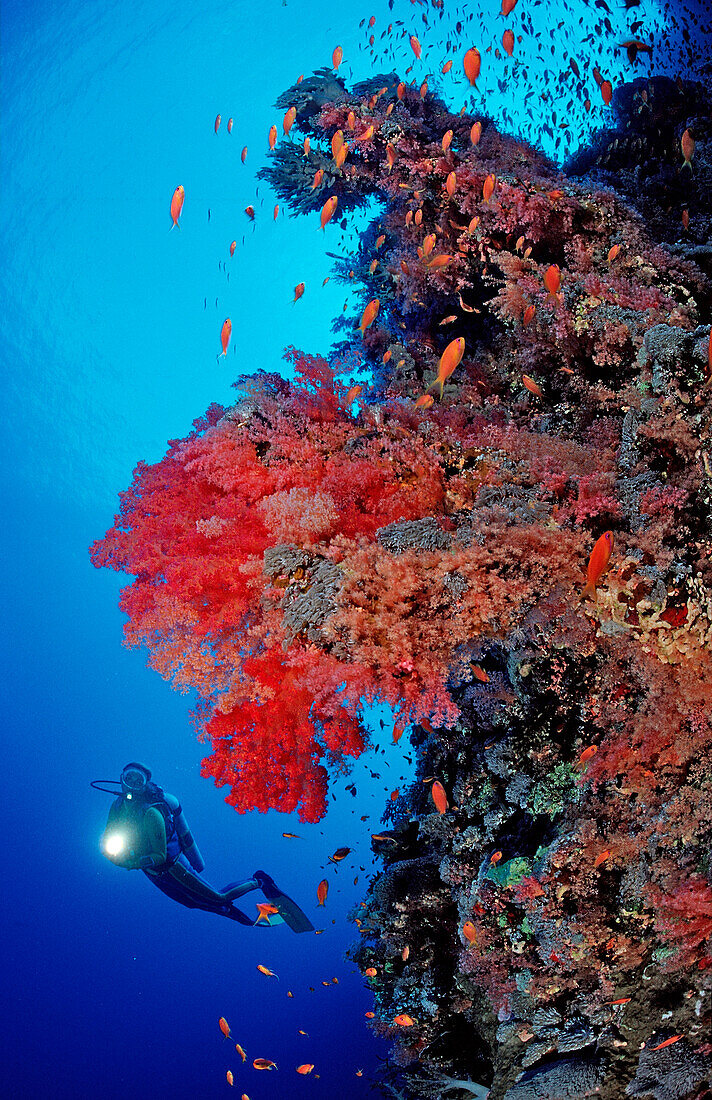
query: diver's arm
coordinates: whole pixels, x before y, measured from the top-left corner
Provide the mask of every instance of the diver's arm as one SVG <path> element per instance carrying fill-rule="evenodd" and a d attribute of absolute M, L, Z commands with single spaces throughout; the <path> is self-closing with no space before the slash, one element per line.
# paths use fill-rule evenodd
<path fill-rule="evenodd" d="M 205 868 L 205 863 L 188 826 L 183 811 L 177 798 L 170 794 L 164 792 L 164 798 L 173 813 L 174 821 L 181 849 L 196 872 L 201 873 Z"/>
<path fill-rule="evenodd" d="M 144 816 L 142 825 L 145 840 L 150 847 L 150 851 L 138 861 L 138 867 L 143 870 L 159 867 L 167 863 L 167 848 L 165 822 L 162 813 L 154 807 L 149 807 Z"/>

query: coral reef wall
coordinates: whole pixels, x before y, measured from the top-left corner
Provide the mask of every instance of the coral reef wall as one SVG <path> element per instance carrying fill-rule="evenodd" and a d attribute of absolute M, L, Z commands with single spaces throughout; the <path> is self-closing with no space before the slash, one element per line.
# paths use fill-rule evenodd
<path fill-rule="evenodd" d="M 451 114 L 435 95 L 386 75 L 351 90 L 326 71 L 286 91 L 279 105 L 296 108 L 295 127 L 312 140 L 308 156 L 287 142 L 276 147 L 263 174 L 293 211 L 315 219 L 334 195 L 339 215 L 376 199 L 380 211 L 335 274 L 363 291 L 364 316 L 340 325 L 341 342 L 329 362 L 290 350 L 295 381 L 264 373 L 238 380 L 235 407 L 211 409 L 159 464 L 139 466 L 112 530 L 92 548 L 93 560 L 136 577 L 122 597 L 128 643 L 148 646 L 154 668 L 204 699 L 196 718 L 212 752 L 203 767 L 238 809 L 295 809 L 312 821 L 324 811 L 326 764 L 338 767 L 363 749 L 362 706 L 379 698 L 397 711 L 395 738 L 412 725 L 418 780 L 389 810 L 391 827 L 373 841 L 385 864 L 357 915 L 360 939 L 353 952 L 376 996 L 372 1027 L 394 1038 L 394 1058 L 382 1081 L 386 1095 L 427 1097 L 490 1095 L 491 1100 L 624 1095 L 686 1100 L 709 1080 L 712 905 L 712 465 L 710 431 L 712 416 L 710 122 L 704 94 L 692 87 L 666 119 L 667 145 L 642 138 L 623 173 L 611 134 L 561 172 L 531 146 L 498 133 L 488 118 Z M 621 117 L 648 126 L 641 102 L 658 111 L 664 88 L 636 86 L 620 93 Z M 675 180 L 673 154 L 688 126 L 697 139 L 692 161 Z"/>

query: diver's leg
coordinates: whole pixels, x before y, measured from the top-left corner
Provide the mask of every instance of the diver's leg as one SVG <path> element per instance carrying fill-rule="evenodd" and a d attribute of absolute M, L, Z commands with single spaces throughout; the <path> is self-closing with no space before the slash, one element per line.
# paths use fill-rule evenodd
<path fill-rule="evenodd" d="M 247 926 L 251 926 L 255 923 L 250 918 L 239 909 L 233 905 L 227 905 L 222 910 L 216 911 L 220 915 L 224 916 L 230 919 Z"/>
<path fill-rule="evenodd" d="M 231 899 L 222 892 L 215 890 L 196 873 L 187 867 L 180 860 L 172 865 L 168 872 L 173 879 L 192 894 L 196 900 L 218 906 L 222 906 Z"/>
<path fill-rule="evenodd" d="M 226 886 L 222 889 L 222 894 L 225 899 L 231 901 L 258 888 L 258 881 L 253 877 L 252 879 L 231 883 Z"/>

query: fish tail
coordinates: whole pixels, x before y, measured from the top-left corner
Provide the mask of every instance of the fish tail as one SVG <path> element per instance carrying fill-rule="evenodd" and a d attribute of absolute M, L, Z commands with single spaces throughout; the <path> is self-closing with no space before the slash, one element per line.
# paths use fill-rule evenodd
<path fill-rule="evenodd" d="M 587 582 L 581 594 L 581 601 L 590 598 L 595 604 L 597 601 L 595 583 Z"/>
<path fill-rule="evenodd" d="M 444 389 L 444 379 L 441 378 L 437 380 L 439 382 L 440 390 L 440 401 L 442 401 Z"/>

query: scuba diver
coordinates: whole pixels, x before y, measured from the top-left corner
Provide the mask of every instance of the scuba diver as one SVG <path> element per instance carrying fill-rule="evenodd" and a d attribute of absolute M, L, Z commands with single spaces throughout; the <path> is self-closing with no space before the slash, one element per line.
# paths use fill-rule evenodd
<path fill-rule="evenodd" d="M 295 932 L 313 931 L 313 925 L 293 900 L 281 892 L 269 875 L 257 870 L 250 879 L 229 884 L 219 891 L 212 888 L 201 876 L 205 864 L 188 826 L 178 799 L 151 781 L 151 771 L 141 763 L 131 762 L 124 767 L 119 782 L 108 780 L 92 781 L 92 787 L 118 796 L 112 804 L 101 844 L 102 850 L 108 859 L 116 865 L 128 869 L 140 869 L 164 893 L 185 906 L 215 913 L 245 925 L 265 924 L 269 926 L 285 923 Z M 236 899 L 258 888 L 267 900 L 261 907 L 257 921 L 253 920 L 232 903 Z"/>

